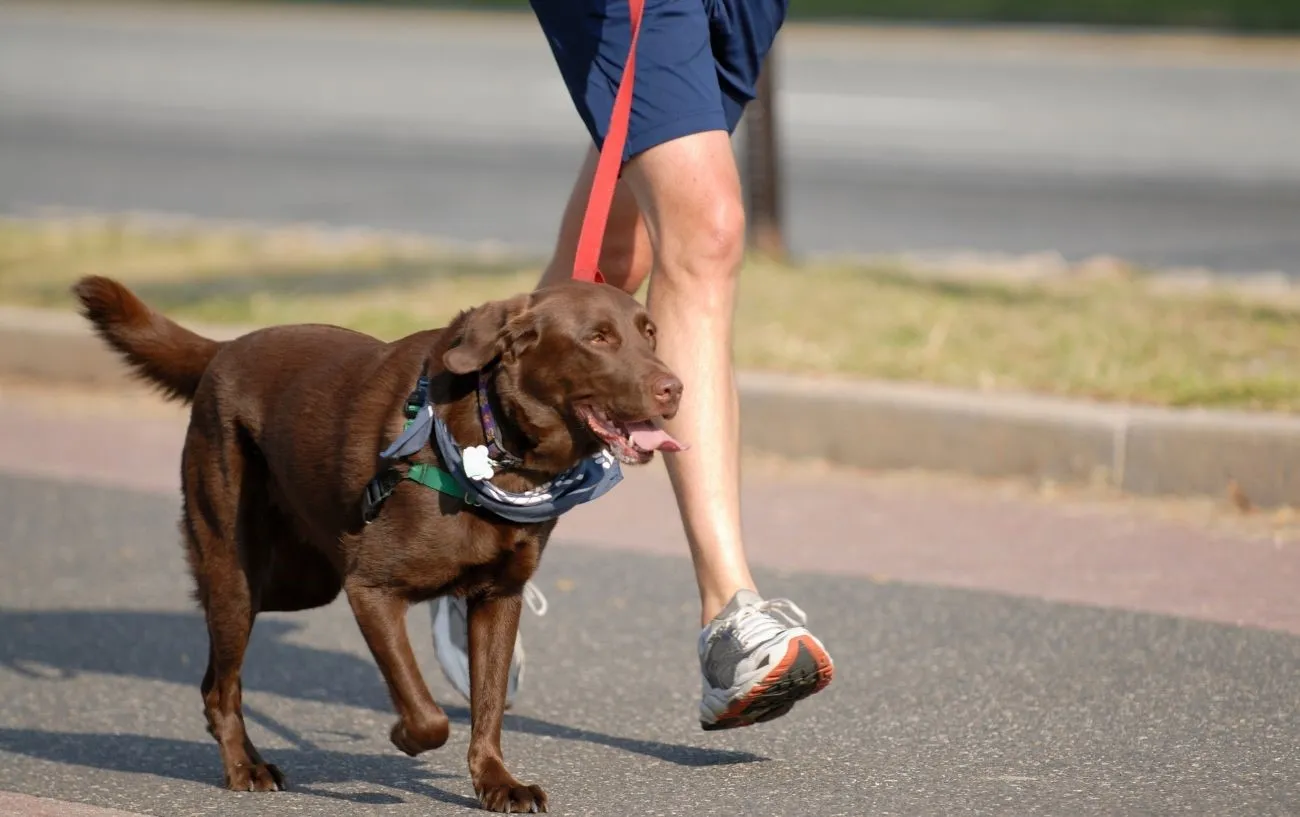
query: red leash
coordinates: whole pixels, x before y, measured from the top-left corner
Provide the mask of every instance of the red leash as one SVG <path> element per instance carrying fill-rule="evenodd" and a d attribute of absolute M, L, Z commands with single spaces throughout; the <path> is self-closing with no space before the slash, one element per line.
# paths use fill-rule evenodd
<path fill-rule="evenodd" d="M 619 84 L 606 137 L 599 158 L 576 252 L 573 276 L 575 280 L 603 283 L 605 279 L 598 268 L 601 248 L 615 189 L 622 168 L 622 156 L 626 141 L 631 111 L 636 51 L 645 0 L 629 0 L 629 7 L 632 37 L 624 72 Z"/>

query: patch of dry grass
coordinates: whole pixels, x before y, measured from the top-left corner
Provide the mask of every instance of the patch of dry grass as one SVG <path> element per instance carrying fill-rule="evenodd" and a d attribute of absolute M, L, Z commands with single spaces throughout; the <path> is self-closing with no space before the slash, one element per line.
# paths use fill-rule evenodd
<path fill-rule="evenodd" d="M 1208 405 L 1295 410 L 1300 407 L 1300 309 L 1246 302 L 1224 293 L 1159 293 L 1139 278 L 1071 279 L 1019 283 L 922 278 L 894 268 L 793 270 L 759 267 L 746 274 L 738 353 L 741 366 L 797 371 L 806 366 L 822 371 L 884 379 L 922 381 L 989 390 L 1012 390 L 1173 405 Z"/>
<path fill-rule="evenodd" d="M 1030 280 L 955 278 L 892 265 L 784 267 L 753 261 L 743 275 L 736 338 L 737 364 L 746 368 L 924 382 L 988 390 L 1023 391 L 1142 403 L 1297 411 L 1300 407 L 1300 308 L 1295 301 L 1247 299 L 1229 290 L 1169 288 L 1138 274 L 1068 275 Z M 90 220 L 74 222 L 0 222 L 0 298 L 11 303 L 69 307 L 68 284 L 85 273 L 101 273 L 125 280 L 156 307 L 181 318 L 240 323 L 330 322 L 389 337 L 444 323 L 462 308 L 533 287 L 538 264 L 525 260 L 456 254 L 426 243 L 373 235 L 199 227 L 152 228 L 127 221 Z"/>

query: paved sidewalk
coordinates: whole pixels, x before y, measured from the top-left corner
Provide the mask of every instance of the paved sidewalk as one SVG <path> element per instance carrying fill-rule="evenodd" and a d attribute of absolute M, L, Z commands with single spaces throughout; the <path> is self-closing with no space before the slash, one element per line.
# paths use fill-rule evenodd
<path fill-rule="evenodd" d="M 668 487 L 659 468 L 636 471 L 605 499 L 564 519 L 536 579 L 551 599 L 546 617 L 524 616 L 528 663 L 524 693 L 505 723 L 504 750 L 519 774 L 548 788 L 555 814 L 734 815 L 985 814 L 1112 816 L 1122 814 L 1298 815 L 1300 800 L 1300 624 L 1294 592 L 1300 567 L 1297 545 L 1273 542 L 1267 520 L 1210 514 L 1207 505 L 1161 505 L 1073 495 L 1043 496 L 1016 487 L 911 476 L 864 476 L 756 461 L 748 471 L 745 514 L 759 587 L 798 602 L 837 658 L 833 685 L 778 722 L 722 734 L 698 729 L 697 602 Z M 411 760 L 387 744 L 392 706 L 344 601 L 303 614 L 259 616 L 245 666 L 244 697 L 252 738 L 289 776 L 290 791 L 270 796 L 222 791 L 216 752 L 197 707 L 205 644 L 176 539 L 176 458 L 184 418 L 152 399 L 68 389 L 52 392 L 0 385 L 0 743 L 0 813 L 46 817 L 185 816 L 426 817 L 477 813 L 465 769 L 468 711 L 443 681 L 432 658 L 427 608 L 414 609 L 407 620 L 425 678 L 454 721 L 446 748 Z"/>
<path fill-rule="evenodd" d="M 759 565 L 782 570 L 813 571 L 986 590 L 1300 632 L 1300 519 L 1263 513 L 1243 520 L 1214 502 L 1136 500 L 1059 490 L 1052 499 L 1014 482 L 973 481 L 928 475 L 880 475 L 754 458 L 747 473 L 743 507 L 749 555 Z M 179 456 L 186 420 L 184 411 L 141 390 L 127 392 L 19 387 L 0 388 L 0 470 L 171 495 L 179 489 Z M 680 556 L 686 552 L 669 484 L 658 459 L 651 467 L 625 469 L 626 481 L 598 503 L 578 508 L 562 520 L 557 537 L 591 547 Z"/>
<path fill-rule="evenodd" d="M 0 813 L 8 817 L 141 817 L 137 813 L 105 808 L 44 797 L 34 797 L 17 793 L 0 791 Z"/>

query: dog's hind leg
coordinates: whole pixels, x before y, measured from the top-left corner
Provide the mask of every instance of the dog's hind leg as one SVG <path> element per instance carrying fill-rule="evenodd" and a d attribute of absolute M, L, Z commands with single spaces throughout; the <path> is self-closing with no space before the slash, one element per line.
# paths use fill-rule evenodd
<path fill-rule="evenodd" d="M 276 767 L 265 762 L 249 739 L 243 718 L 241 668 L 258 608 L 260 580 L 269 563 L 269 545 L 261 528 L 264 503 L 258 495 L 258 484 L 248 470 L 256 468 L 233 429 L 221 429 L 213 440 L 210 432 L 199 432 L 192 426 L 183 451 L 182 478 L 185 501 L 182 524 L 200 602 L 204 609 L 210 639 L 209 662 L 201 687 L 208 730 L 219 744 L 226 788 L 243 791 L 275 791 L 283 789 L 284 777 Z"/>

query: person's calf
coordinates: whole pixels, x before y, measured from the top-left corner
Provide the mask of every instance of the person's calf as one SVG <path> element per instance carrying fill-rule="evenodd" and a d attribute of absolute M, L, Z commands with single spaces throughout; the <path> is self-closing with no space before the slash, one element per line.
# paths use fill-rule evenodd
<path fill-rule="evenodd" d="M 687 396 L 675 418 L 664 425 L 676 437 L 690 442 L 691 448 L 666 458 L 695 567 L 701 598 L 701 622 L 708 623 L 739 589 L 755 589 L 743 552 L 739 509 L 739 412 L 732 365 L 732 329 L 737 280 L 743 258 L 745 225 L 738 172 L 725 131 L 696 133 L 652 148 L 629 163 L 623 175 L 641 207 L 657 258 L 647 305 L 657 325 L 660 356 L 684 382 Z"/>

